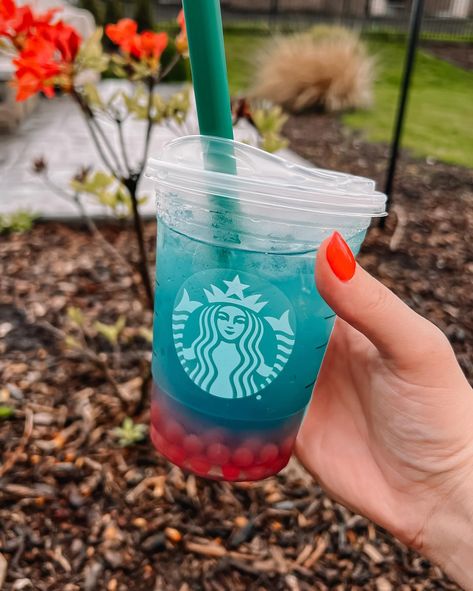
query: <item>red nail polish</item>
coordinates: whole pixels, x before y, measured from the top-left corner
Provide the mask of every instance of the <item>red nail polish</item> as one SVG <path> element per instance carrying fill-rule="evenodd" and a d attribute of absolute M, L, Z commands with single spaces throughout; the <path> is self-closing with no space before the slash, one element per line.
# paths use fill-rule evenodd
<path fill-rule="evenodd" d="M 342 281 L 348 281 L 353 277 L 356 267 L 355 259 L 351 250 L 339 232 L 335 231 L 332 235 L 326 249 L 327 260 L 334 274 Z"/>

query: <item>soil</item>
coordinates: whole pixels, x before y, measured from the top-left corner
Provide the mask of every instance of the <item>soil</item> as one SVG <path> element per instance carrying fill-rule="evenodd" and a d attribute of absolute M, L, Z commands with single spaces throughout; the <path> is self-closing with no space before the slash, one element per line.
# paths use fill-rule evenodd
<path fill-rule="evenodd" d="M 183 473 L 156 454 L 148 441 L 122 449 L 112 431 L 130 414 L 138 424 L 149 421 L 146 377 L 151 353 L 147 336 L 153 318 L 144 305 L 144 295 L 135 287 L 138 277 L 83 229 L 49 222 L 36 225 L 30 233 L 0 237 L 0 404 L 14 408 L 13 417 L 0 423 L 0 584 L 2 591 L 29 589 L 44 591 L 132 591 L 361 590 L 459 589 L 437 568 L 382 530 L 330 500 L 295 461 L 281 475 L 258 483 L 234 485 L 208 482 Z M 449 336 L 465 373 L 473 382 L 473 318 L 471 314 L 471 280 L 473 273 L 473 171 L 402 155 L 392 209 L 385 231 L 372 227 L 359 261 L 419 312 L 439 325 Z M 313 163 L 383 180 L 387 157 L 386 147 L 367 144 L 357 135 L 343 129 L 336 119 L 306 114 L 290 120 L 285 130 L 294 149 Z M 129 228 L 103 227 L 104 234 L 127 259 L 136 261 L 136 250 Z M 113 347 L 98 332 L 94 321 L 113 323 L 122 314 L 127 320 L 118 345 Z M 67 308 L 73 306 L 83 312 L 86 353 L 78 348 L 82 336 Z M 148 249 L 154 250 L 155 225 L 146 226 Z"/>
<path fill-rule="evenodd" d="M 422 42 L 421 48 L 425 50 L 437 57 L 469 71 L 473 70 L 473 43 L 447 42 Z"/>

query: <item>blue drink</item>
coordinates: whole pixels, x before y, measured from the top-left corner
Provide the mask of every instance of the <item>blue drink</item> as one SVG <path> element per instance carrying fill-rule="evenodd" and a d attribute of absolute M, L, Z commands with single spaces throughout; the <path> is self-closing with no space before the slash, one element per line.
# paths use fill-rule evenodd
<path fill-rule="evenodd" d="M 333 327 L 335 315 L 317 292 L 314 279 L 314 265 L 318 243 L 335 229 L 343 232 L 354 253 L 358 252 L 366 231 L 368 216 L 355 221 L 348 216 L 350 224 L 348 231 L 338 212 L 317 213 L 317 223 L 295 222 L 274 193 L 270 203 L 265 203 L 259 179 L 241 173 L 241 161 L 248 157 L 281 167 L 281 161 L 246 146 L 234 144 L 241 188 L 224 186 L 236 180 L 223 173 L 209 173 L 218 177 L 218 187 L 204 166 L 176 165 L 174 151 L 195 159 L 193 152 L 206 141 L 198 138 L 183 138 L 172 143 L 170 162 L 154 161 L 154 169 L 174 173 L 159 179 L 157 270 L 153 349 L 152 439 L 158 450 L 177 465 L 209 478 L 232 480 L 256 480 L 278 472 L 289 460 L 295 438 L 313 389 Z M 341 199 L 350 200 L 338 185 L 329 189 Z M 194 178 L 187 188 L 179 166 Z M 291 166 L 291 182 L 283 192 L 294 190 L 294 174 Z M 357 193 L 360 200 L 372 198 L 374 193 Z M 248 204 L 248 197 L 257 194 L 258 201 Z M 333 175 L 332 186 L 345 178 Z M 354 203 L 344 203 L 344 211 L 354 207 Z M 193 151 L 185 152 L 190 143 Z M 296 210 L 299 221 L 302 213 Z"/>

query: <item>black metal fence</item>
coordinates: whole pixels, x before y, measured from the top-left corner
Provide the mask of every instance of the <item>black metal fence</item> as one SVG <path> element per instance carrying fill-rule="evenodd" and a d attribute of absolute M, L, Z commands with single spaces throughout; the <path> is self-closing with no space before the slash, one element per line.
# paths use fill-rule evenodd
<path fill-rule="evenodd" d="M 221 0 L 223 16 L 227 21 L 244 20 L 262 20 L 275 24 L 279 23 L 296 27 L 317 23 L 336 23 L 366 31 L 377 32 L 407 33 L 412 2 L 396 0 Z M 422 33 L 427 36 L 440 39 L 454 37 L 473 40 L 473 0 L 426 0 L 422 25 Z M 157 15 L 161 19 L 173 15 L 180 5 L 179 0 L 154 0 L 153 5 Z"/>

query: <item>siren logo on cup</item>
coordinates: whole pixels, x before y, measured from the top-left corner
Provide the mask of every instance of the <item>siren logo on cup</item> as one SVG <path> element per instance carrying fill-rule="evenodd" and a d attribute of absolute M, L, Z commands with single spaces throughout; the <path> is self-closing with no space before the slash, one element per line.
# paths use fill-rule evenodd
<path fill-rule="evenodd" d="M 189 377 L 199 388 L 214 396 L 230 399 L 239 399 L 254 395 L 263 390 L 279 376 L 291 356 L 295 341 L 295 314 L 289 301 L 283 293 L 272 285 L 251 274 L 226 270 L 214 270 L 198 273 L 186 281 L 177 295 L 172 322 L 174 342 L 180 363 Z"/>

